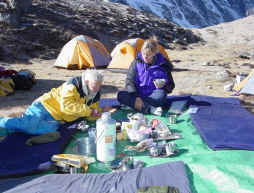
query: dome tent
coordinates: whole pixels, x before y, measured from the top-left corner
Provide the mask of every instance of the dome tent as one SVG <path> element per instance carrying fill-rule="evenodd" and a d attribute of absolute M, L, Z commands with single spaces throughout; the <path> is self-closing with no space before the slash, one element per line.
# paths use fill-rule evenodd
<path fill-rule="evenodd" d="M 111 59 L 109 52 L 107 50 L 101 42 L 95 39 L 89 37 L 87 36 L 81 35 L 74 38 L 65 44 L 57 58 L 55 62 L 54 66 L 59 67 L 70 69 L 82 69 L 94 67 L 94 68 L 98 68 L 107 67 L 107 66 Z"/>
<path fill-rule="evenodd" d="M 245 94 L 254 95 L 254 70 L 252 70 L 246 78 L 245 78 L 237 84 L 234 85 L 233 90 L 239 93 L 240 94 Z"/>

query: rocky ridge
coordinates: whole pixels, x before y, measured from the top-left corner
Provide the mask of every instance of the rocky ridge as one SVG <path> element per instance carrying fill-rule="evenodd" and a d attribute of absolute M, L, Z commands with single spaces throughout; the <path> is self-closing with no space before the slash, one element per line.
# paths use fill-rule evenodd
<path fill-rule="evenodd" d="M 136 37 L 147 38 L 152 35 L 156 35 L 163 46 L 172 49 L 180 47 L 185 49 L 188 44 L 199 42 L 202 39 L 193 34 L 191 30 L 185 29 L 177 25 L 159 17 L 136 10 L 128 6 L 112 3 L 91 1 L 85 0 L 80 1 L 76 0 L 69 1 L 65 0 L 54 0 L 50 1 L 34 0 L 28 12 L 23 15 L 19 18 L 19 23 L 15 25 L 7 25 L 3 21 L 0 25 L 0 61 L 11 61 L 22 60 L 26 61 L 31 58 L 52 59 L 56 58 L 61 49 L 65 43 L 77 35 L 83 34 L 100 40 L 110 52 L 114 46 L 123 40 Z"/>
<path fill-rule="evenodd" d="M 189 28 L 201 28 L 218 24 L 220 23 L 233 21 L 237 19 L 245 17 L 254 13 L 254 0 L 236 0 L 238 1 L 230 0 L 224 0 L 226 1 L 218 0 L 209 1 L 207 0 L 183 0 L 179 1 L 167 0 L 148 0 L 144 1 L 136 0 L 103 0 L 106 1 L 116 2 L 128 5 L 137 9 L 137 10 L 141 10 L 157 15 L 170 21 L 178 24 L 181 26 Z"/>

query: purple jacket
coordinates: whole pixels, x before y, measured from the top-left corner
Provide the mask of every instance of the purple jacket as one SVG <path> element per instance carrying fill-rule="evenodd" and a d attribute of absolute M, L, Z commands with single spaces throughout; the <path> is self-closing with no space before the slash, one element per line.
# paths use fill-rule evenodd
<path fill-rule="evenodd" d="M 172 66 L 168 61 L 161 53 L 157 53 L 154 60 L 154 63 L 150 65 L 146 64 L 143 59 L 141 53 L 139 53 L 136 59 L 131 65 L 128 72 L 126 82 L 126 87 L 127 91 L 133 93 L 133 92 L 138 93 L 136 94 L 142 97 L 142 98 L 147 97 L 156 89 L 154 82 L 155 79 L 165 79 L 166 83 L 163 89 L 168 93 L 172 92 L 175 86 L 172 76 L 171 72 L 172 68 Z"/>

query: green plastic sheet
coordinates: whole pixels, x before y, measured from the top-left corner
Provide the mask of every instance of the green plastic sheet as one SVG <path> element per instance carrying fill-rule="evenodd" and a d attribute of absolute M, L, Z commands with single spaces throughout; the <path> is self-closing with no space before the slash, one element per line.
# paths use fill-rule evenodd
<path fill-rule="evenodd" d="M 168 158 L 151 158 L 148 154 L 148 152 L 142 153 L 137 153 L 134 158 L 145 162 L 145 167 L 172 161 L 182 160 L 186 164 L 186 168 L 190 183 L 191 189 L 193 193 L 254 193 L 254 151 L 238 150 L 226 150 L 214 151 L 209 148 L 203 141 L 193 125 L 190 117 L 188 113 L 185 113 L 177 117 L 177 122 L 173 126 L 169 126 L 172 132 L 179 132 L 183 138 L 174 140 L 179 150 L 177 154 Z M 88 173 L 107 173 L 112 171 L 103 163 L 97 162 L 90 165 L 89 168 Z M 65 153 L 71 153 L 74 146 L 75 138 L 78 138 L 82 136 L 87 136 L 87 133 L 80 133 L 75 134 L 73 141 L 68 146 L 65 151 Z M 126 118 L 128 111 L 119 110 L 112 115 L 114 119 L 119 120 Z M 117 143 L 117 152 L 122 153 L 125 147 L 130 144 L 135 145 L 135 143 L 131 143 L 128 141 L 121 141 Z M 168 119 L 164 116 L 160 117 L 149 115 L 145 117 L 149 120 L 153 118 L 161 119 L 165 124 L 168 124 Z"/>

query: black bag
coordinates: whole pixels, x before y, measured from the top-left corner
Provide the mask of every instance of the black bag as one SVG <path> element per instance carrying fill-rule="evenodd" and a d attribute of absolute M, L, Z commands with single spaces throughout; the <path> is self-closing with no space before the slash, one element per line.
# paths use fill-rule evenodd
<path fill-rule="evenodd" d="M 13 80 L 15 84 L 15 89 L 18 90 L 27 90 L 31 89 L 36 82 L 35 77 L 35 73 L 29 70 L 22 70 L 20 71 L 11 77 Z"/>

